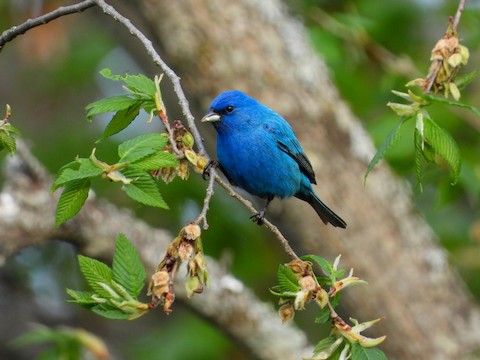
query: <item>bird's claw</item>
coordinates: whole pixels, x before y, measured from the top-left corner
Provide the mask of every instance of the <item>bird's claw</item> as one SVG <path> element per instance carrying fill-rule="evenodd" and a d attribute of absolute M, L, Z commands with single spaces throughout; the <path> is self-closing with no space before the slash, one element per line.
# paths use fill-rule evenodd
<path fill-rule="evenodd" d="M 258 212 L 257 213 L 250 216 L 250 219 L 252 219 L 252 221 L 257 223 L 257 225 L 262 225 L 264 222 L 265 216 L 265 212 L 266 211 L 262 210 Z"/>
<path fill-rule="evenodd" d="M 210 172 L 212 168 L 217 168 L 219 165 L 218 161 L 212 160 L 210 160 L 206 165 L 204 168 L 202 175 L 202 177 L 204 180 L 208 180 L 210 176 Z"/>

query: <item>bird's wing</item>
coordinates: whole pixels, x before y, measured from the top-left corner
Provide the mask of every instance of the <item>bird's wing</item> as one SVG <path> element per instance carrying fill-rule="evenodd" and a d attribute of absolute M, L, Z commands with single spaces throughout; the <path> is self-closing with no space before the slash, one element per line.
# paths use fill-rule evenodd
<path fill-rule="evenodd" d="M 293 158 L 297 163 L 302 173 L 306 175 L 311 183 L 316 184 L 315 175 L 311 164 L 309 160 L 302 150 L 297 140 L 294 138 L 288 141 L 284 142 L 276 138 L 276 140 L 280 149 Z"/>
<path fill-rule="evenodd" d="M 287 154 L 297 162 L 302 173 L 307 176 L 307 177 L 311 183 L 316 184 L 315 175 L 311 164 L 307 156 L 306 156 L 291 127 L 281 116 L 274 112 L 274 116 L 271 116 L 268 124 L 264 124 L 264 128 L 273 135 L 274 138 L 278 145 L 279 149 Z"/>

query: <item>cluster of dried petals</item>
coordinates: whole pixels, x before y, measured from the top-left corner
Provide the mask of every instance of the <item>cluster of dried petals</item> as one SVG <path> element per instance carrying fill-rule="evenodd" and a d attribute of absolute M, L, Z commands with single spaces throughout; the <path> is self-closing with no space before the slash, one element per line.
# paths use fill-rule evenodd
<path fill-rule="evenodd" d="M 294 317 L 295 311 L 293 304 L 290 302 L 289 302 L 282 304 L 278 311 L 282 324 L 290 320 Z"/>
<path fill-rule="evenodd" d="M 432 51 L 431 60 L 432 61 L 427 78 L 431 80 L 431 85 L 435 91 L 443 91 L 446 98 L 450 93 L 454 99 L 458 101 L 460 98 L 460 92 L 454 81 L 459 67 L 467 64 L 469 57 L 469 52 L 468 48 L 460 44 L 457 33 L 450 29 L 444 36 L 444 37 L 437 42 Z M 429 81 L 425 80 L 423 87 L 425 89 L 429 85 Z"/>
<path fill-rule="evenodd" d="M 201 229 L 199 225 L 195 224 L 187 224 L 183 229 L 183 237 L 187 240 L 195 240 L 199 238 L 201 234 Z"/>

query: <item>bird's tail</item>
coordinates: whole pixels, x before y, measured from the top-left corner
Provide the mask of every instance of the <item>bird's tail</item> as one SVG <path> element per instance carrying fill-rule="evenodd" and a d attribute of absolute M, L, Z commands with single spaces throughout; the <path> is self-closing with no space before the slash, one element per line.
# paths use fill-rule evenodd
<path fill-rule="evenodd" d="M 345 221 L 341 218 L 322 202 L 313 191 L 312 191 L 307 194 L 298 194 L 295 196 L 307 202 L 311 205 L 322 220 L 325 224 L 329 223 L 336 227 L 346 228 L 347 225 Z"/>

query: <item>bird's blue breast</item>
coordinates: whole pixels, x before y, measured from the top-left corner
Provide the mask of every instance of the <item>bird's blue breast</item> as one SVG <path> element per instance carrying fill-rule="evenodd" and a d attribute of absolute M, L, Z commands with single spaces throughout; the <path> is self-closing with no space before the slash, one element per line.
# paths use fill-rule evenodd
<path fill-rule="evenodd" d="M 300 191 L 305 176 L 300 173 L 298 165 L 289 155 L 279 149 L 277 141 L 264 126 L 250 126 L 243 124 L 241 131 L 217 128 L 217 156 L 220 163 L 228 175 L 236 185 L 257 196 L 264 198 L 275 196 L 283 198 L 293 196 Z"/>

